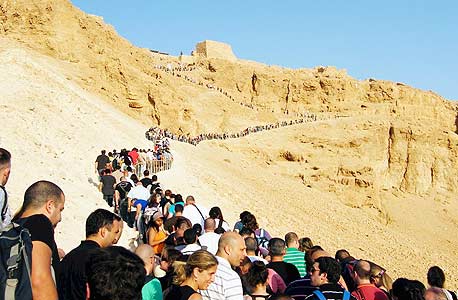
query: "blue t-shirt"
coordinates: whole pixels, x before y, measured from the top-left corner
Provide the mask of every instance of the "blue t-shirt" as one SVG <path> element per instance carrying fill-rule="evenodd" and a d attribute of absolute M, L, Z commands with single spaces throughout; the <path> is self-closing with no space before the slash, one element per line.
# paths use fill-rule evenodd
<path fill-rule="evenodd" d="M 139 203 L 141 206 L 141 210 L 144 211 L 148 203 L 147 200 L 139 199 L 138 199 L 133 203 L 133 207 L 134 206 L 136 207 Z"/>

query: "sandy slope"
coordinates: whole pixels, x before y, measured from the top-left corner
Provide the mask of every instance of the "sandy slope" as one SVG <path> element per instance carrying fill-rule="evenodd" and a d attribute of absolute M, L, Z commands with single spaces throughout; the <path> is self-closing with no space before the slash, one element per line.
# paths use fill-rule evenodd
<path fill-rule="evenodd" d="M 457 204 L 453 202 L 425 201 L 418 203 L 418 198 L 407 195 L 383 195 L 386 204 L 380 207 L 352 206 L 351 197 L 357 197 L 356 193 L 343 195 L 348 199 L 340 199 L 336 193 L 327 190 L 331 186 L 326 178 L 307 187 L 298 177 L 298 173 L 314 176 L 313 166 L 325 167 L 337 163 L 328 150 L 309 144 L 288 149 L 294 152 L 305 153 L 311 165 L 297 164 L 279 160 L 278 156 L 284 145 L 293 145 L 298 139 L 323 140 L 337 143 L 339 136 L 349 134 L 356 123 L 364 120 L 342 120 L 300 125 L 224 142 L 205 142 L 197 147 L 173 142 L 175 160 L 173 169 L 159 175 L 164 186 L 185 196 L 192 194 L 201 203 L 209 207 L 219 204 L 229 222 L 234 223 L 240 211 L 248 209 L 257 214 L 259 223 L 277 236 L 282 236 L 291 229 L 303 236 L 309 236 L 332 253 L 339 248 L 347 248 L 355 256 L 371 259 L 387 267 L 393 277 L 406 276 L 424 281 L 427 268 L 436 263 L 446 270 L 451 287 L 458 284 L 458 245 L 454 238 L 458 229 L 456 220 Z M 62 223 L 57 228 L 58 245 L 68 251 L 77 245 L 84 236 L 84 221 L 90 211 L 98 207 L 106 207 L 94 185 L 93 162 L 100 149 L 139 146 L 149 146 L 144 137 L 145 127 L 135 120 L 117 111 L 105 102 L 77 86 L 70 77 L 71 66 L 40 55 L 3 38 L 0 42 L 0 92 L 0 116 L 2 126 L 0 145 L 13 153 L 13 169 L 8 188 L 14 210 L 20 205 L 24 190 L 36 180 L 45 179 L 58 183 L 66 193 L 67 201 Z M 120 244 L 126 245 L 131 232 L 126 231 Z M 380 212 L 388 213 L 392 217 L 387 225 Z"/>

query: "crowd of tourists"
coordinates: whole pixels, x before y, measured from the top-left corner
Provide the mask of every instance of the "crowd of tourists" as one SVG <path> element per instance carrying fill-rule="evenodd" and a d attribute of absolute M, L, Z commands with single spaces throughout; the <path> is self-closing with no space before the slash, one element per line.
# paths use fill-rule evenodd
<path fill-rule="evenodd" d="M 248 127 L 241 131 L 236 133 L 203 133 L 193 137 L 189 135 L 182 135 L 176 134 L 168 130 L 153 126 L 145 134 L 146 139 L 153 141 L 157 139 L 166 138 L 190 144 L 197 146 L 201 142 L 207 140 L 224 140 L 244 137 L 250 134 L 268 130 L 277 129 L 277 128 L 312 122 L 319 120 L 317 115 L 313 113 L 298 114 L 299 118 L 293 120 L 277 122 L 275 123 Z M 334 117 L 338 119 L 338 116 Z"/>
<path fill-rule="evenodd" d="M 0 245 L 1 249 L 0 284 L 5 299 L 91 299 L 174 300 L 203 299 L 256 300 L 261 299 L 306 300 L 456 300 L 456 293 L 445 287 L 445 274 L 439 266 L 433 266 L 426 271 L 428 286 L 415 279 L 399 278 L 393 281 L 386 269 L 372 261 L 354 257 L 345 249 L 338 250 L 334 255 L 313 242 L 309 237 L 300 237 L 294 232 L 288 232 L 282 237 L 271 236 L 268 229 L 259 224 L 255 215 L 248 211 L 241 212 L 239 220 L 233 226 L 226 220 L 220 207 L 214 206 L 209 209 L 192 195 L 182 196 L 179 191 L 173 191 L 162 186 L 155 175 L 151 176 L 146 169 L 140 179 L 136 174 L 124 173 L 114 185 L 114 211 L 101 208 L 89 213 L 85 223 L 86 239 L 67 254 L 57 246 L 54 236 L 55 227 L 60 223 L 65 205 L 65 192 L 54 183 L 42 180 L 34 183 L 25 190 L 22 208 L 12 217 L 8 202 L 7 184 L 11 170 L 11 154 L 0 147 L 0 205 L 2 209 Z M 138 232 L 134 249 L 127 249 L 116 245 L 122 235 L 124 223 Z"/>

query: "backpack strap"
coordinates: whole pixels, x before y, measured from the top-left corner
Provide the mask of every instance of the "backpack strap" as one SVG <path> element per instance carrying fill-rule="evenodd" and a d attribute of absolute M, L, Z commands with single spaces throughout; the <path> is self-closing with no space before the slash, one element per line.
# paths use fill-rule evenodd
<path fill-rule="evenodd" d="M 314 290 L 313 293 L 319 300 L 326 300 L 326 298 L 323 293 L 319 290 Z M 347 298 L 346 300 L 348 300 Z"/>
<path fill-rule="evenodd" d="M 195 203 L 190 204 L 193 205 L 198 211 L 202 218 L 202 220 L 206 221 L 205 220 L 205 219 L 199 208 L 195 205 Z"/>
<path fill-rule="evenodd" d="M 1 184 L 0 187 L 0 188 L 3 192 L 5 196 L 4 198 L 4 202 L 1 211 L 1 221 L 3 222 L 6 216 L 7 211 L 8 197 L 6 190 Z"/>
<path fill-rule="evenodd" d="M 342 300 L 349 300 L 350 298 L 350 293 L 346 290 L 343 291 L 343 296 Z M 364 297 L 361 299 L 365 299 Z"/>

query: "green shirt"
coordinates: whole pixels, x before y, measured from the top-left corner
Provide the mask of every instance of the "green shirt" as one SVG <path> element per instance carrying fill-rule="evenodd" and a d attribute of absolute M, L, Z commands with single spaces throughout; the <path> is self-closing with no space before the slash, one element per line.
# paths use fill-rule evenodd
<path fill-rule="evenodd" d="M 293 264 L 298 270 L 301 276 L 302 277 L 306 275 L 305 253 L 300 251 L 296 248 L 286 248 L 286 253 L 283 259 L 286 262 Z"/>
<path fill-rule="evenodd" d="M 163 300 L 163 297 L 161 285 L 159 280 L 155 278 L 154 278 L 144 285 L 142 289 L 142 300 Z"/>

